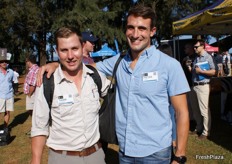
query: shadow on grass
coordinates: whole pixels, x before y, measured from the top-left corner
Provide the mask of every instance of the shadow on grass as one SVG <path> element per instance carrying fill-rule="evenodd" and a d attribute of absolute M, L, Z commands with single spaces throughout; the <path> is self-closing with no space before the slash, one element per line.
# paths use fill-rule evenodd
<path fill-rule="evenodd" d="M 118 152 L 110 148 L 108 148 L 106 155 L 106 163 L 109 164 L 118 164 L 119 162 L 118 156 Z"/>
<path fill-rule="evenodd" d="M 23 92 L 16 92 L 18 93 L 14 95 L 17 96 L 19 96 L 25 93 Z"/>
<path fill-rule="evenodd" d="M 12 142 L 13 142 L 16 137 L 17 136 L 11 136 L 8 144 L 6 145 L 8 145 Z"/>
<path fill-rule="evenodd" d="M 14 102 L 20 101 L 22 99 L 20 98 L 14 98 Z"/>
<path fill-rule="evenodd" d="M 209 102 L 210 102 L 210 106 L 212 118 L 211 131 L 211 136 L 208 138 L 216 144 L 221 146 L 226 149 L 230 151 L 232 151 L 232 138 L 231 140 L 232 132 L 232 126 L 227 122 L 222 120 L 221 117 L 221 94 L 220 92 L 218 93 L 213 93 L 211 94 Z"/>
<path fill-rule="evenodd" d="M 26 111 L 26 112 L 20 114 L 16 116 L 15 117 L 13 121 L 9 124 L 9 126 L 11 129 L 15 127 L 20 124 L 22 124 L 27 120 L 29 116 L 29 112 Z"/>

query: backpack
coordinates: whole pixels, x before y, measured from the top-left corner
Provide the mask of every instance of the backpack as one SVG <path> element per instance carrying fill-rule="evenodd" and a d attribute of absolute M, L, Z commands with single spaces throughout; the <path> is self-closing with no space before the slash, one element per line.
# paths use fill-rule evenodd
<path fill-rule="evenodd" d="M 11 139 L 10 133 L 8 129 L 9 128 L 5 128 L 1 130 L 0 131 L 0 146 L 4 146 L 9 144 L 10 142 L 10 137 Z"/>

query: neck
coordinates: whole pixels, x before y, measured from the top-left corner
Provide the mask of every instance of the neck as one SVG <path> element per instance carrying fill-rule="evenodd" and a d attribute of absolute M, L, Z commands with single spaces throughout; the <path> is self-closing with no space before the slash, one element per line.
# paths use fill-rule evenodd
<path fill-rule="evenodd" d="M 62 70 L 67 79 L 72 81 L 76 81 L 76 79 L 78 79 L 82 77 L 83 69 L 83 65 L 82 64 L 76 69 L 78 70 L 71 71 L 67 70 L 64 68 L 62 68 Z"/>
<path fill-rule="evenodd" d="M 0 70 L 5 74 L 6 73 L 6 69 L 1 67 L 0 66 Z"/>
<path fill-rule="evenodd" d="M 73 82 L 74 82 L 75 85 L 77 89 L 79 94 L 81 95 L 82 78 L 83 70 L 83 66 L 82 63 L 76 71 L 67 71 L 63 70 L 63 72 L 67 79 Z"/>
<path fill-rule="evenodd" d="M 200 56 L 204 54 L 205 52 L 205 50 L 203 50 L 200 52 Z"/>
<path fill-rule="evenodd" d="M 83 49 L 83 56 L 84 58 L 88 58 L 90 56 L 89 52 Z"/>

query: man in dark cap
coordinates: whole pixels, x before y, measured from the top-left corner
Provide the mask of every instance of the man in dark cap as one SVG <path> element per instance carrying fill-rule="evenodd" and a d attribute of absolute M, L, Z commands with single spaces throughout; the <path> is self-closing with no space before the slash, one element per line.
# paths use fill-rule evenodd
<path fill-rule="evenodd" d="M 82 32 L 83 46 L 83 63 L 86 64 L 90 64 L 94 62 L 95 61 L 91 58 L 90 53 L 94 51 L 95 42 L 99 39 L 97 38 L 90 32 Z"/>

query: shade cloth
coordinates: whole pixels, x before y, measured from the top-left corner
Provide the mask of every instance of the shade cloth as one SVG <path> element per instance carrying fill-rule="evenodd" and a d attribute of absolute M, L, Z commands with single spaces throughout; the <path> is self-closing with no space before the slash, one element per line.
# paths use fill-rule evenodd
<path fill-rule="evenodd" d="M 208 35 L 206 34 L 213 35 L 219 35 L 232 34 L 232 0 L 219 0 L 209 7 L 207 8 L 192 14 L 178 21 L 173 22 L 173 34 L 176 35 Z"/>

